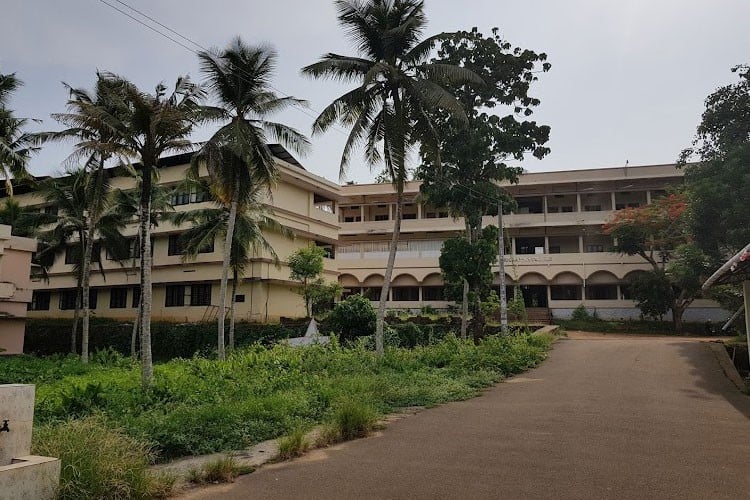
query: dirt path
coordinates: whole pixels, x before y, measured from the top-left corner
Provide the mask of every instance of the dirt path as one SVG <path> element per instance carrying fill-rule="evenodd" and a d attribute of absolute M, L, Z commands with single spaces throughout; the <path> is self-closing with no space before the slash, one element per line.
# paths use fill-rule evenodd
<path fill-rule="evenodd" d="M 742 394 L 727 380 L 707 345 L 694 339 L 660 338 L 591 338 L 578 335 L 559 341 L 543 366 L 491 389 L 479 398 L 441 406 L 393 423 L 376 436 L 316 451 L 296 461 L 268 466 L 233 483 L 193 491 L 183 498 L 200 499 L 224 498 L 229 499 L 496 498 L 681 498 L 749 498 L 750 478 L 746 464 L 750 442 L 750 398 Z"/>

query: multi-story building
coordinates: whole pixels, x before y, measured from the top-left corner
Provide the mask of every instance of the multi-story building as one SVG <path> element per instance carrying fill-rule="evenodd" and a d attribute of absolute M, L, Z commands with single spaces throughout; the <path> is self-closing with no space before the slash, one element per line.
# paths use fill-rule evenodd
<path fill-rule="evenodd" d="M 603 317 L 631 318 L 639 315 L 626 287 L 629 277 L 648 268 L 640 257 L 612 253 L 613 240 L 602 232 L 602 226 L 619 208 L 644 205 L 682 182 L 682 172 L 671 165 L 645 166 L 524 174 L 518 184 L 503 186 L 516 198 L 518 209 L 503 219 L 508 245 L 505 261 L 506 286 L 520 288 L 527 306 L 548 309 L 556 317 L 567 317 L 581 304 Z M 297 283 L 290 281 L 286 259 L 296 249 L 312 243 L 329 248 L 324 271 L 327 279 L 339 279 L 347 294 L 361 293 L 377 301 L 382 287 L 395 214 L 395 192 L 390 184 L 335 184 L 307 171 L 282 148 L 273 146 L 281 176 L 266 204 L 277 220 L 292 229 L 296 237 L 292 241 L 277 234 L 266 235 L 282 261 L 277 268 L 269 255 L 256 255 L 237 290 L 237 316 L 241 320 L 268 321 L 284 316 L 303 316 L 304 310 Z M 407 198 L 389 300 L 389 308 L 416 310 L 428 305 L 440 310 L 453 304 L 446 300 L 438 260 L 442 242 L 462 232 L 464 221 L 451 218 L 446 210 L 421 202 L 417 181 L 406 185 Z M 219 241 L 194 261 L 184 262 L 179 246 L 179 236 L 183 229 L 164 222 L 154 229 L 153 318 L 180 321 L 198 321 L 216 318 L 223 242 Z M 138 272 L 133 263 L 109 260 L 103 252 L 100 259 L 103 275 L 95 264 L 91 277 L 93 314 L 104 317 L 133 318 L 138 298 Z M 49 271 L 49 280 L 36 279 L 30 316 L 72 316 L 77 288 L 73 274 L 74 252 L 59 257 Z M 189 165 L 187 154 L 164 159 L 159 180 L 162 185 L 179 186 Z M 726 315 L 715 303 L 698 299 L 684 316 L 690 320 L 718 319 Z M 207 205 L 194 193 L 174 192 L 175 210 L 186 210 Z M 16 195 L 20 204 L 50 211 L 37 193 L 30 191 Z M 114 175 L 111 182 L 114 188 L 133 189 L 133 178 Z M 134 237 L 137 229 L 134 223 L 127 233 Z M 497 224 L 496 219 L 485 217 L 485 224 Z M 495 265 L 496 285 L 500 279 Z"/>
<path fill-rule="evenodd" d="M 279 265 L 265 252 L 254 257 L 237 290 L 236 314 L 238 319 L 265 322 L 284 316 L 304 316 L 304 304 L 298 292 L 299 284 L 290 280 L 286 259 L 294 250 L 310 244 L 316 244 L 331 250 L 325 260 L 324 278 L 333 281 L 338 275 L 333 255 L 338 238 L 339 223 L 335 213 L 340 193 L 339 186 L 307 171 L 290 154 L 278 145 L 273 150 L 280 173 L 280 178 L 265 202 L 274 219 L 293 231 L 293 239 L 274 233 L 264 235 L 280 258 Z M 193 261 L 184 261 L 179 239 L 183 229 L 163 220 L 153 230 L 152 317 L 156 319 L 185 322 L 207 321 L 216 318 L 223 253 L 223 240 L 219 238 Z M 135 317 L 139 298 L 138 258 L 121 261 L 114 260 L 104 251 L 97 251 L 99 262 L 92 265 L 90 305 L 95 316 L 127 319 Z M 63 255 L 59 255 L 49 269 L 47 278 L 35 277 L 33 281 L 34 294 L 28 317 L 73 317 L 77 291 L 73 272 L 78 254 L 72 246 Z M 184 154 L 164 159 L 161 163 L 158 183 L 177 189 L 172 196 L 173 209 L 181 211 L 214 206 L 195 192 L 182 192 L 179 188 L 189 167 L 190 155 Z M 19 188 L 15 197 L 21 205 L 38 207 L 40 211 L 55 212 L 35 191 Z M 112 168 L 111 185 L 113 189 L 134 189 L 134 179 Z M 124 233 L 132 238 L 131 248 L 135 248 L 137 225 L 135 219 Z"/>
<path fill-rule="evenodd" d="M 602 226 L 618 208 L 643 206 L 682 182 L 683 173 L 672 165 L 645 166 L 522 174 L 519 184 L 502 186 L 514 196 L 518 206 L 514 213 L 504 217 L 503 223 L 507 244 L 505 266 L 507 291 L 511 297 L 515 286 L 521 290 L 527 307 L 547 309 L 554 317 L 569 317 L 575 308 L 582 304 L 602 317 L 619 318 L 637 318 L 640 314 L 630 297 L 627 285 L 629 277 L 650 267 L 639 257 L 612 253 L 613 240 L 602 232 Z M 375 301 L 380 295 L 393 227 L 395 193 L 389 184 L 342 185 L 339 219 L 341 225 L 337 255 L 339 278 L 347 293 L 362 293 Z M 438 308 L 449 307 L 451 303 L 444 300 L 444 291 L 438 262 L 442 241 L 459 234 L 465 227 L 462 219 L 453 219 L 446 210 L 420 203 L 419 182 L 409 182 L 405 189 L 407 200 L 389 296 L 391 308 L 417 309 L 427 305 Z M 714 302 L 697 299 L 684 316 L 689 320 L 717 320 L 726 315 Z M 499 286 L 499 267 L 494 266 L 495 284 Z M 498 225 L 495 218 L 485 217 L 483 223 Z"/>

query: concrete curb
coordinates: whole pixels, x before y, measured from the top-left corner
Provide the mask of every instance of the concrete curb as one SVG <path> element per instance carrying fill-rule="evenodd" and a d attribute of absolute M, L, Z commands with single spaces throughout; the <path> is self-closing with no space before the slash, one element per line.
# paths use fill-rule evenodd
<path fill-rule="evenodd" d="M 716 357 L 723 371 L 729 380 L 740 390 L 745 390 L 745 383 L 741 376 L 736 369 L 732 361 L 729 357 L 724 344 L 722 343 L 712 342 L 707 344 Z"/>
<path fill-rule="evenodd" d="M 547 334 L 552 335 L 556 335 L 559 333 L 560 325 L 546 325 L 539 329 L 534 331 L 531 335 L 545 335 Z"/>

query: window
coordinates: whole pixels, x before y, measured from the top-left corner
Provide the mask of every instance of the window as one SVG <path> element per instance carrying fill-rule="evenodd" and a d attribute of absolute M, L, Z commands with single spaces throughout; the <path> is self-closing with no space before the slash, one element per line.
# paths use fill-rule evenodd
<path fill-rule="evenodd" d="M 166 285 L 165 307 L 179 307 L 185 305 L 185 285 Z"/>
<path fill-rule="evenodd" d="M 131 307 L 135 308 L 140 306 L 140 300 L 141 290 L 139 286 L 137 286 L 132 289 L 133 290 L 131 306 Z"/>
<path fill-rule="evenodd" d="M 581 286 L 577 285 L 550 285 L 551 300 L 581 300 L 582 295 L 581 290 Z"/>
<path fill-rule="evenodd" d="M 601 211 L 601 205 L 585 205 L 584 207 L 584 211 L 589 212 L 597 211 Z"/>
<path fill-rule="evenodd" d="M 169 235 L 168 248 L 168 255 L 170 256 L 181 255 L 185 252 L 180 239 L 180 235 L 176 234 Z"/>
<path fill-rule="evenodd" d="M 81 249 L 78 244 L 74 244 L 66 247 L 65 254 L 65 264 L 73 264 L 77 263 L 81 261 Z M 96 263 L 100 262 L 101 252 L 101 248 L 99 242 L 94 242 L 92 249 L 92 257 L 91 262 Z"/>
<path fill-rule="evenodd" d="M 372 301 L 376 301 L 379 300 L 382 292 L 382 287 L 364 287 L 363 290 L 363 296 L 367 298 Z"/>
<path fill-rule="evenodd" d="M 560 254 L 561 252 L 561 247 L 558 245 L 552 246 L 552 244 L 549 248 L 549 253 L 552 254 Z"/>
<path fill-rule="evenodd" d="M 110 291 L 110 303 L 109 308 L 114 309 L 125 308 L 127 303 L 128 288 L 112 288 Z"/>
<path fill-rule="evenodd" d="M 589 253 L 595 253 L 604 252 L 604 246 L 600 244 L 589 244 L 591 245 L 586 245 L 586 252 Z"/>
<path fill-rule="evenodd" d="M 94 289 L 90 289 L 89 292 L 89 310 L 93 310 L 97 308 L 98 296 L 98 290 Z"/>
<path fill-rule="evenodd" d="M 76 245 L 71 245 L 66 247 L 64 263 L 67 264 L 74 264 L 80 261 L 80 248 Z"/>
<path fill-rule="evenodd" d="M 419 301 L 419 287 L 392 287 L 392 301 Z"/>
<path fill-rule="evenodd" d="M 422 288 L 423 292 L 423 300 L 428 301 L 444 301 L 444 287 L 440 286 L 426 286 Z"/>
<path fill-rule="evenodd" d="M 238 303 L 244 303 L 245 301 L 245 295 L 243 294 L 239 294 L 235 296 L 235 302 Z"/>
<path fill-rule="evenodd" d="M 29 310 L 35 311 L 46 310 L 50 310 L 51 292 L 47 291 L 33 291 L 32 296 L 32 301 L 29 305 Z"/>
<path fill-rule="evenodd" d="M 387 221 L 388 219 L 388 215 L 386 214 L 378 214 L 380 215 L 375 215 L 375 221 Z"/>
<path fill-rule="evenodd" d="M 586 300 L 617 300 L 617 285 L 588 285 L 586 288 Z"/>
<path fill-rule="evenodd" d="M 185 249 L 180 234 L 174 234 L 169 236 L 168 247 L 168 255 L 170 256 L 181 255 L 185 253 Z M 208 245 L 200 249 L 198 253 L 214 253 L 214 241 L 212 240 Z"/>
<path fill-rule="evenodd" d="M 178 191 L 173 194 L 171 198 L 171 205 L 176 206 L 185 205 L 190 203 L 190 192 Z"/>
<path fill-rule="evenodd" d="M 417 218 L 417 214 L 415 213 L 406 213 L 402 215 L 402 219 L 407 220 L 411 219 L 415 219 Z"/>
<path fill-rule="evenodd" d="M 191 287 L 190 306 L 206 306 L 211 304 L 211 284 L 192 284 Z"/>
<path fill-rule="evenodd" d="M 58 214 L 58 207 L 53 205 L 44 206 L 43 213 L 47 215 L 57 216 Z"/>
<path fill-rule="evenodd" d="M 559 211 L 559 207 L 553 206 L 548 206 L 548 213 L 552 214 L 553 213 L 558 213 Z"/>
<path fill-rule="evenodd" d="M 128 259 L 137 258 L 140 256 L 140 246 L 138 244 L 136 239 L 129 239 L 127 245 L 129 246 L 125 249 L 119 250 L 123 253 L 120 255 L 115 255 L 109 250 L 111 249 L 106 249 L 106 260 L 124 260 Z M 152 254 L 153 252 L 153 240 L 152 242 Z"/>
<path fill-rule="evenodd" d="M 344 217 L 344 222 L 361 222 L 361 216 L 351 216 L 349 217 Z"/>
<path fill-rule="evenodd" d="M 571 213 L 575 210 L 573 210 L 573 206 L 565 206 L 561 207 L 561 212 L 566 213 Z"/>
<path fill-rule="evenodd" d="M 59 310 L 70 310 L 75 309 L 78 295 L 78 289 L 72 290 L 64 290 L 60 292 L 59 305 Z"/>

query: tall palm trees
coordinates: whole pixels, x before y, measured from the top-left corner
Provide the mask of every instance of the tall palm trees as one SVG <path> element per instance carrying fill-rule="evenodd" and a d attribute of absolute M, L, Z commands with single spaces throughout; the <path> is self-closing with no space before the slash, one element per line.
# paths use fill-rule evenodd
<path fill-rule="evenodd" d="M 341 175 L 346 172 L 352 150 L 358 146 L 363 145 L 366 160 L 372 165 L 382 161 L 397 193 L 396 213 L 388 261 L 378 309 L 376 335 L 376 351 L 383 353 L 383 332 L 385 311 L 401 225 L 405 183 L 408 174 L 407 157 L 409 150 L 418 144 L 439 157 L 436 132 L 429 114 L 439 108 L 466 120 L 460 102 L 440 84 L 461 82 L 482 84 L 482 80 L 472 72 L 452 65 L 428 63 L 427 58 L 442 35 L 421 40 L 426 21 L 421 0 L 340 0 L 335 2 L 340 24 L 357 46 L 358 56 L 346 56 L 330 53 L 323 56 L 318 62 L 303 68 L 303 73 L 316 78 L 322 77 L 357 83 L 357 87 L 339 97 L 319 114 L 313 125 L 313 133 L 323 132 L 337 122 L 351 128 L 341 159 Z"/>
<path fill-rule="evenodd" d="M 138 216 L 139 224 L 141 304 L 140 325 L 141 337 L 142 383 L 144 387 L 150 386 L 153 376 L 153 366 L 150 331 L 152 290 L 151 275 L 152 260 L 151 251 L 151 207 L 153 195 L 153 184 L 161 156 L 166 153 L 192 150 L 192 144 L 188 137 L 199 118 L 200 101 L 205 96 L 201 89 L 186 77 L 179 77 L 171 93 L 164 84 L 157 85 L 153 93 L 143 92 L 126 79 L 113 75 L 108 75 L 117 91 L 111 94 L 117 113 L 112 116 L 113 146 L 120 156 L 138 161 L 138 169 L 140 173 L 140 187 Z"/>
<path fill-rule="evenodd" d="M 48 140 L 75 139 L 74 151 L 69 160 L 86 159 L 85 164 L 90 173 L 91 192 L 83 214 L 85 225 L 83 233 L 85 243 L 81 264 L 82 339 L 81 359 L 84 363 L 88 362 L 90 268 L 95 237 L 95 229 L 108 204 L 104 166 L 109 157 L 127 152 L 117 140 L 123 127 L 119 117 L 126 110 L 120 94 L 124 87 L 122 80 L 109 74 L 97 73 L 97 80 L 94 92 L 89 92 L 84 89 L 74 88 L 66 84 L 70 97 L 67 104 L 68 112 L 51 115 L 59 122 L 69 127 L 62 131 L 49 133 L 41 135 Z"/>
<path fill-rule="evenodd" d="M 227 285 L 233 239 L 239 206 L 257 184 L 269 189 L 277 177 L 277 167 L 267 143 L 267 138 L 280 142 L 297 152 L 304 152 L 308 146 L 308 140 L 292 127 L 265 119 L 271 114 L 301 101 L 291 97 L 278 97 L 271 88 L 270 79 L 275 67 L 276 54 L 270 47 L 253 47 L 236 38 L 218 54 L 205 51 L 199 54 L 202 71 L 206 78 L 206 83 L 217 105 L 213 107 L 204 107 L 204 114 L 216 121 L 227 121 L 203 146 L 194 158 L 193 167 L 196 172 L 202 165 L 207 169 L 216 197 L 228 210 L 228 216 L 221 276 L 217 337 L 218 357 L 225 359 L 225 318 Z"/>
<path fill-rule="evenodd" d="M 19 179 L 28 177 L 27 164 L 30 157 L 38 148 L 38 142 L 33 134 L 24 132 L 24 128 L 28 123 L 29 119 L 16 117 L 11 110 L 7 108 L 10 95 L 22 85 L 21 81 L 16 78 L 15 74 L 0 74 L 0 175 L 5 179 L 6 192 L 9 196 L 13 197 L 13 190 L 12 179 Z"/>

